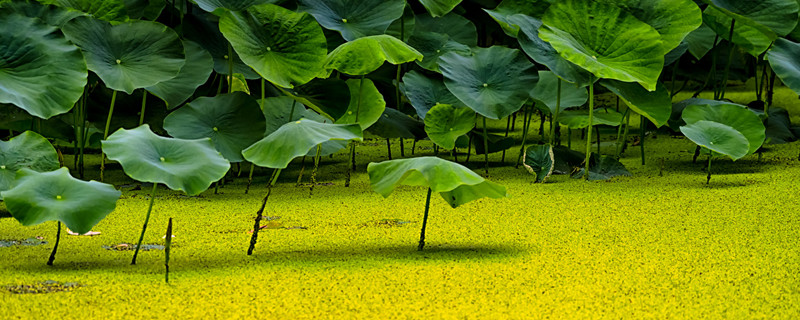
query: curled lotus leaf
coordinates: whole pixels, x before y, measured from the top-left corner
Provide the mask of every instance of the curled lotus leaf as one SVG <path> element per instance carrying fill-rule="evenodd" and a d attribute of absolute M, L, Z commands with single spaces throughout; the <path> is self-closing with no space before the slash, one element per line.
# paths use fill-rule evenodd
<path fill-rule="evenodd" d="M 385 61 L 395 65 L 423 59 L 423 55 L 419 51 L 408 45 L 398 39 L 388 35 L 376 35 L 357 39 L 353 41 L 347 42 L 341 45 L 328 54 L 327 58 L 324 63 L 325 75 L 328 76 L 335 70 L 349 75 L 356 76 L 365 75 L 378 69 Z"/>
<path fill-rule="evenodd" d="M 0 192 L 7 190 L 14 186 L 16 179 L 16 172 L 21 169 L 25 168 L 40 172 L 52 171 L 59 168 L 58 156 L 56 151 L 49 141 L 37 133 L 30 131 L 26 131 L 5 142 L 0 140 Z M 0 194 L 0 200 L 3 200 L 2 194 Z"/>

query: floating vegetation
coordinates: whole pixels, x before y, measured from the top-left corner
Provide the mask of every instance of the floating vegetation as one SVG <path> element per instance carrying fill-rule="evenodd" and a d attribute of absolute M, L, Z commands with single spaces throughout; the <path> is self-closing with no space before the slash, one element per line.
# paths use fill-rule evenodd
<path fill-rule="evenodd" d="M 47 281 L 31 284 L 13 285 L 3 286 L 4 289 L 14 294 L 41 294 L 59 292 L 70 292 L 77 288 L 83 286 L 74 282 L 68 282 L 64 283 L 52 280 L 47 280 Z"/>
<path fill-rule="evenodd" d="M 30 238 L 22 240 L 18 240 L 0 239 L 0 248 L 4 247 L 21 246 L 35 246 L 47 244 L 49 242 L 42 240 L 45 238 L 38 236 L 34 238 Z"/>
<path fill-rule="evenodd" d="M 381 220 L 376 220 L 365 223 L 364 226 L 369 226 L 390 227 L 402 227 L 411 224 L 415 223 L 415 221 L 408 221 L 400 219 L 379 219 Z"/>
<path fill-rule="evenodd" d="M 124 243 L 119 243 L 121 244 L 107 245 L 102 246 L 103 248 L 108 250 L 123 251 L 136 250 L 136 244 Z M 160 250 L 164 250 L 166 246 L 155 244 L 143 244 L 140 249 L 141 251 Z"/>

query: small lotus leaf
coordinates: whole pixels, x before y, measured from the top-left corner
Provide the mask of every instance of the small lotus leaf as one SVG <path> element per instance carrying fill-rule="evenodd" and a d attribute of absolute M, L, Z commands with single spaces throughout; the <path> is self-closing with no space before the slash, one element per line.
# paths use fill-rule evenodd
<path fill-rule="evenodd" d="M 41 172 L 51 171 L 59 168 L 59 164 L 57 152 L 47 139 L 36 133 L 31 131 L 25 131 L 6 142 L 0 141 L 0 191 L 4 191 L 9 189 L 15 185 L 16 173 L 19 169 L 26 168 Z M 2 194 L 0 200 L 3 200 Z"/>
<path fill-rule="evenodd" d="M 402 16 L 405 8 L 405 1 L 401 0 L 300 0 L 301 9 L 313 15 L 322 26 L 328 29 L 339 31 L 345 40 L 352 41 L 361 37 L 384 34 L 391 23 Z"/>
<path fill-rule="evenodd" d="M 607 180 L 619 176 L 631 176 L 631 173 L 627 170 L 623 164 L 613 157 L 609 156 L 600 156 L 596 153 L 592 153 L 590 158 L 589 173 L 588 181 Z M 582 168 L 571 177 L 576 178 L 581 178 L 585 173 L 585 168 Z"/>
<path fill-rule="evenodd" d="M 311 120 L 301 120 L 285 124 L 276 131 L 247 148 L 242 153 L 245 159 L 261 167 L 276 168 L 286 168 L 293 158 L 308 154 L 311 149 L 324 142 L 332 140 L 362 140 L 362 133 L 359 126 L 355 124 L 334 124 L 322 123 Z"/>
<path fill-rule="evenodd" d="M 265 131 L 265 120 L 259 106 L 253 98 L 243 92 L 234 92 L 229 94 L 223 94 L 212 97 L 200 97 L 167 116 L 164 120 L 164 128 L 171 136 L 181 139 L 195 139 L 210 138 L 214 144 L 215 148 L 230 162 L 243 162 L 241 151 L 262 138 Z"/>
<path fill-rule="evenodd" d="M 749 149 L 748 154 L 752 154 L 758 150 L 765 140 L 766 136 L 765 131 L 765 127 L 759 116 L 752 111 L 743 106 L 730 103 L 725 104 L 707 105 L 691 105 L 685 108 L 682 115 L 683 120 L 689 125 L 698 121 L 711 121 L 720 123 L 730 127 L 741 133 L 747 140 L 749 144 Z"/>
<path fill-rule="evenodd" d="M 736 160 L 748 154 L 749 147 L 749 143 L 747 139 L 743 134 L 732 127 L 718 122 L 704 120 L 700 120 L 679 128 L 686 137 L 700 146 L 721 154 L 726 155 Z"/>
<path fill-rule="evenodd" d="M 439 104 L 430 109 L 425 119 L 425 130 L 432 141 L 443 148 L 450 150 L 455 148 L 455 142 L 459 137 L 468 133 L 475 127 L 475 112 L 468 108 L 459 107 L 443 104 Z"/>
<path fill-rule="evenodd" d="M 427 113 L 434 105 L 441 104 L 446 104 L 458 107 L 467 107 L 463 103 L 450 92 L 441 80 L 436 79 L 432 79 L 419 72 L 413 70 L 406 73 L 402 79 L 401 89 L 416 111 L 417 114 L 423 121 Z"/>
<path fill-rule="evenodd" d="M 94 181 L 86 182 L 71 177 L 67 168 L 62 168 L 55 171 L 41 173 L 24 168 L 17 173 L 17 185 L 10 190 L 2 192 L 7 207 L 12 216 L 25 226 L 29 226 L 55 220 L 63 222 L 70 230 L 80 234 L 88 232 L 99 222 L 115 209 L 117 201 L 122 193 L 110 185 Z"/>
<path fill-rule="evenodd" d="M 564 81 L 557 77 L 553 72 L 547 71 L 539 71 L 539 80 L 530 92 L 530 96 L 537 101 L 545 105 L 550 114 L 553 115 L 572 107 L 580 106 L 588 101 L 588 92 L 586 87 L 579 87 L 573 84 Z M 562 81 L 560 95 L 560 110 L 558 107 L 559 92 L 558 87 L 559 81 Z"/>
<path fill-rule="evenodd" d="M 569 110 L 561 113 L 557 119 L 559 123 L 568 127 L 571 129 L 581 129 L 589 126 L 589 117 L 588 110 Z M 623 114 L 614 110 L 607 108 L 602 108 L 598 109 L 595 109 L 593 113 L 593 125 L 600 125 L 619 126 L 623 120 Z"/>
<path fill-rule="evenodd" d="M 264 4 L 250 7 L 245 11 L 227 11 L 222 14 L 219 25 L 220 30 L 229 41 L 242 60 L 267 80 L 279 86 L 289 88 L 306 83 L 315 78 L 318 73 L 327 52 L 326 40 L 321 28 L 311 16 L 305 13 L 296 13 L 276 5 Z"/>
<path fill-rule="evenodd" d="M 151 20 L 156 20 L 161 14 L 167 5 L 167 1 L 153 0 L 123 0 L 129 17 L 132 19 Z"/>
<path fill-rule="evenodd" d="M 776 40 L 772 47 L 768 52 L 767 57 L 772 68 L 775 73 L 781 80 L 784 84 L 798 94 L 800 94 L 800 61 L 796 58 L 800 56 L 800 44 L 781 38 Z"/>
<path fill-rule="evenodd" d="M 463 0 L 420 0 L 420 1 L 432 17 L 439 17 L 444 16 L 456 7 Z"/>
<path fill-rule="evenodd" d="M 438 192 L 449 205 L 454 208 L 471 201 L 485 197 L 494 198 L 509 197 L 505 187 L 486 180 L 471 170 L 459 164 L 435 157 L 420 157 L 416 158 L 393 160 L 369 164 L 367 169 L 373 190 L 387 198 L 397 186 L 403 185 L 429 187 L 433 192 Z"/>
<path fill-rule="evenodd" d="M 672 106 L 670 94 L 666 87 L 662 83 L 658 83 L 655 91 L 648 91 L 634 83 L 624 82 L 613 80 L 603 80 L 599 83 L 608 89 L 620 98 L 634 111 L 647 118 L 659 127 L 667 123 L 670 117 Z"/>
<path fill-rule="evenodd" d="M 463 56 L 454 52 L 443 55 L 440 59 L 440 68 L 445 79 L 445 85 L 456 97 L 469 107 L 485 117 L 493 119 L 501 119 L 519 110 L 529 97 L 528 92 L 533 85 L 538 81 L 538 75 L 536 69 L 519 50 L 494 46 L 489 48 L 476 48 L 471 56 Z"/>
<path fill-rule="evenodd" d="M 183 44 L 186 51 L 186 62 L 176 77 L 146 88 L 146 90 L 164 100 L 168 108 L 173 108 L 178 106 L 190 98 L 200 86 L 206 83 L 213 69 L 213 58 L 208 52 L 199 45 L 184 39 Z"/>
<path fill-rule="evenodd" d="M 552 174 L 554 169 L 555 159 L 552 146 L 548 144 L 543 145 L 536 145 L 528 146 L 525 150 L 525 159 L 523 164 L 528 171 L 535 176 L 535 180 L 537 183 L 541 183 Z"/>
<path fill-rule="evenodd" d="M 329 53 L 324 65 L 325 72 L 329 75 L 334 70 L 353 76 L 365 75 L 378 69 L 385 61 L 395 65 L 423 59 L 423 55 L 415 49 L 404 43 L 398 39 L 388 35 L 379 35 L 360 38 L 343 44 Z"/>
<path fill-rule="evenodd" d="M 364 130 L 374 124 L 380 117 L 383 113 L 386 103 L 383 97 L 370 79 L 363 79 L 363 88 L 361 88 L 362 80 L 356 79 L 350 79 L 346 81 L 349 88 L 351 97 L 349 106 L 342 116 L 334 122 L 338 124 L 359 124 L 362 130 Z"/>
<path fill-rule="evenodd" d="M 219 180 L 226 174 L 230 167 L 230 163 L 215 149 L 212 141 L 208 138 L 193 140 L 187 140 L 161 137 L 153 133 L 146 124 L 130 130 L 122 129 L 117 131 L 102 142 L 102 149 L 109 159 L 118 161 L 127 175 L 136 180 L 144 182 L 161 183 L 174 190 L 181 190 L 190 195 L 196 195 L 204 191 L 214 182 Z"/>

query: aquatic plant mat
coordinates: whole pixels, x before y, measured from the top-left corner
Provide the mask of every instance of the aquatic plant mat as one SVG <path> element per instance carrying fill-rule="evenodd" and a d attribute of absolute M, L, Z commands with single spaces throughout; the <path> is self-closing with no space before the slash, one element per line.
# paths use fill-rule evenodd
<path fill-rule="evenodd" d="M 93 229 L 103 234 L 91 237 L 62 237 L 54 267 L 44 265 L 55 240 L 54 222 L 26 228 L 10 218 L 0 219 L 0 239 L 27 239 L 42 235 L 48 245 L 0 247 L 0 316 L 5 319 L 46 319 L 58 314 L 76 318 L 131 319 L 154 318 L 205 319 L 212 317 L 266 319 L 383 319 L 678 318 L 697 319 L 800 318 L 800 183 L 798 144 L 772 145 L 759 163 L 757 154 L 735 161 L 717 160 L 712 181 L 707 186 L 703 160 L 691 163 L 695 145 L 688 139 L 649 134 L 647 138 L 647 166 L 640 165 L 639 148 L 629 148 L 621 161 L 634 176 L 592 183 L 557 175 L 538 185 L 524 168 L 514 169 L 515 152 L 510 152 L 501 166 L 499 153 L 490 156 L 490 179 L 508 187 L 511 199 L 478 200 L 452 210 L 440 197 L 432 197 L 425 251 L 416 251 L 425 197 L 422 189 L 403 186 L 386 199 L 370 190 L 365 162 L 386 159 L 385 144 L 359 145 L 358 168 L 348 189 L 343 186 L 348 153 L 323 158 L 316 181 L 333 185 L 315 187 L 311 198 L 308 187 L 296 187 L 300 166 L 299 158 L 280 177 L 263 215 L 274 218 L 266 222 L 253 256 L 245 255 L 255 214 L 266 191 L 269 170 L 258 170 L 249 194 L 244 194 L 247 172 L 225 183 L 215 195 L 213 188 L 194 198 L 160 188 L 144 243 L 163 245 L 168 218 L 174 218 L 169 284 L 164 283 L 164 250 L 141 251 L 137 265 L 130 265 L 131 251 L 106 250 L 103 246 L 136 241 L 150 191 L 125 188 L 117 209 Z M 47 278 L 80 282 L 82 288 L 33 300 L 30 295 L 12 294 Z M 118 185 L 133 184 L 113 164 L 106 172 L 106 181 Z M 481 173 L 484 158 L 472 156 L 468 165 Z M 504 130 L 505 120 L 489 123 L 497 131 Z M 432 155 L 433 150 L 419 148 L 415 155 Z M 91 170 L 98 169 L 99 159 L 90 158 Z M 392 143 L 394 155 L 399 155 L 399 143 Z M 90 171 L 86 179 L 96 179 L 97 171 Z M 416 145 L 430 148 L 428 140 Z M 306 174 L 314 165 L 306 161 Z"/>

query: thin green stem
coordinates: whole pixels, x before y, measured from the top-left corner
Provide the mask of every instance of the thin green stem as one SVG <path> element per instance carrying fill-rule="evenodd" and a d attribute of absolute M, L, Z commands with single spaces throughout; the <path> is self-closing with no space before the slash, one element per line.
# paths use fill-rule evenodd
<path fill-rule="evenodd" d="M 246 187 L 245 194 L 249 194 L 249 190 L 253 180 L 254 167 L 255 167 L 254 163 L 251 163 L 248 178 L 248 182 Z"/>
<path fill-rule="evenodd" d="M 49 257 L 47 264 L 48 266 L 52 266 L 55 259 L 55 255 L 56 255 L 60 240 L 61 231 L 62 227 L 62 223 L 58 220 L 57 226 L 57 230 L 56 241 Z"/>
<path fill-rule="evenodd" d="M 153 186 L 150 197 L 150 200 L 146 216 L 140 236 L 136 246 L 135 252 L 133 256 L 131 264 L 134 265 L 136 264 L 137 257 L 142 244 L 143 240 L 147 227 L 151 214 L 155 198 L 156 191 L 157 189 L 158 183 L 153 183 Z"/>
<path fill-rule="evenodd" d="M 318 144 L 316 150 L 316 154 L 314 158 L 314 168 L 311 175 L 311 184 L 309 192 L 309 196 L 313 196 L 313 191 L 315 186 L 317 182 L 316 177 L 319 165 L 319 163 L 321 155 L 321 144 Z"/>
<path fill-rule="evenodd" d="M 589 90 L 589 124 L 587 130 L 586 145 L 585 168 L 584 177 L 588 182 L 589 176 L 589 169 L 591 150 L 591 140 L 593 124 L 594 95 L 594 81 L 590 81 Z"/>
<path fill-rule="evenodd" d="M 165 239 L 165 282 L 169 284 L 169 262 L 170 258 L 173 228 L 173 218 L 169 218 Z"/>
<path fill-rule="evenodd" d="M 557 102 L 556 107 L 555 114 L 551 115 L 551 123 L 549 139 L 549 143 L 551 146 L 554 145 L 555 139 L 555 126 L 558 126 L 557 121 L 560 110 L 561 102 L 562 82 L 561 78 L 558 78 L 557 91 Z"/>
<path fill-rule="evenodd" d="M 707 174 L 707 184 L 711 183 L 710 182 L 711 176 L 711 169 L 712 155 L 713 154 L 709 153 L 708 161 Z"/>
<path fill-rule="evenodd" d="M 718 100 L 724 99 L 727 84 L 729 77 L 729 72 L 733 57 L 735 46 L 733 39 L 734 28 L 736 20 L 734 18 L 731 23 L 729 37 L 730 41 L 730 45 L 728 58 L 724 72 L 722 86 L 721 84 L 720 94 Z"/>
<path fill-rule="evenodd" d="M 621 124 L 618 128 L 618 132 L 616 146 L 616 150 L 615 155 L 616 159 L 620 159 L 623 146 L 625 142 L 625 138 L 627 137 L 627 123 L 625 124 Z M 623 114 L 623 118 L 629 121 L 630 113 L 630 108 L 627 108 Z M 623 126 L 625 129 L 625 135 L 623 135 Z"/>
<path fill-rule="evenodd" d="M 431 195 L 432 191 L 431 188 L 428 188 L 425 207 L 423 220 L 418 247 L 418 251 L 422 251 L 424 247 L 425 243 L 425 233 L 427 224 L 427 220 L 429 215 L 429 211 Z"/>
<path fill-rule="evenodd" d="M 513 117 L 509 116 L 507 118 L 507 123 L 504 137 L 506 138 L 508 137 L 511 124 L 511 120 L 512 118 Z M 506 154 L 506 149 L 503 149 L 502 153 L 501 162 L 502 163 L 504 163 Z M 454 155 L 455 153 L 455 147 L 454 149 Z"/>
<path fill-rule="evenodd" d="M 263 198 L 261 207 L 258 211 L 255 220 L 254 227 L 251 238 L 248 250 L 247 251 L 247 255 L 252 255 L 256 245 L 258 237 L 258 233 L 260 229 L 260 222 L 263 218 L 263 213 L 267 202 L 271 194 L 272 188 L 281 172 L 281 169 L 276 169 L 273 171 L 272 178 L 268 185 L 267 195 Z"/>
<path fill-rule="evenodd" d="M 640 140 L 641 160 L 641 164 L 645 166 L 645 144 L 646 130 L 647 122 L 646 118 L 642 115 L 640 115 Z"/>
<path fill-rule="evenodd" d="M 484 148 L 485 168 L 485 172 L 488 176 L 489 173 L 488 166 L 488 157 L 489 151 L 488 138 L 488 134 L 486 117 L 484 115 L 483 120 L 483 132 Z"/>
<path fill-rule="evenodd" d="M 112 98 L 109 111 L 106 122 L 104 131 L 103 140 L 106 140 L 108 137 L 112 117 L 114 110 L 117 95 L 117 91 L 115 89 L 112 94 Z M 101 162 L 100 181 L 103 182 L 104 178 L 105 153 L 101 153 Z"/>
<path fill-rule="evenodd" d="M 522 142 L 519 153 L 515 168 L 518 168 L 523 156 L 527 137 L 529 128 L 529 113 L 527 105 L 523 105 L 523 131 Z"/>
<path fill-rule="evenodd" d="M 144 124 L 145 112 L 146 110 L 147 90 L 143 89 L 143 95 L 142 99 L 140 115 L 139 122 L 139 126 L 143 125 Z"/>

